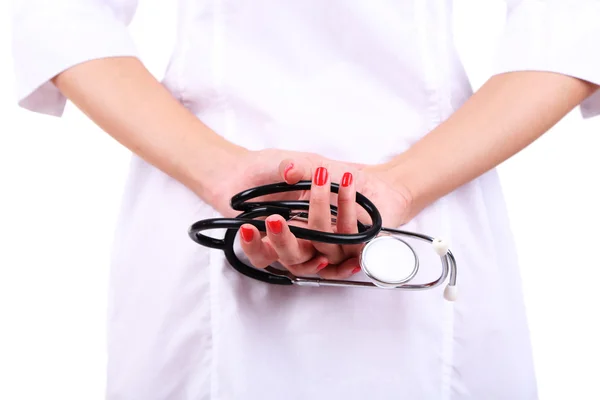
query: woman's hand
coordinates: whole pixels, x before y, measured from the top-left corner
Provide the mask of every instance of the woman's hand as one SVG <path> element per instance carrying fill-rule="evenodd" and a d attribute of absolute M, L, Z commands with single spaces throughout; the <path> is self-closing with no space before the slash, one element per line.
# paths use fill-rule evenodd
<path fill-rule="evenodd" d="M 394 188 L 391 183 L 393 180 L 385 166 L 365 166 L 333 161 L 314 155 L 302 154 L 282 161 L 278 167 L 279 179 L 292 184 L 302 180 L 313 180 L 311 191 L 297 194 L 295 198 L 310 201 L 308 228 L 328 232 L 357 233 L 357 218 L 366 224 L 371 223 L 365 211 L 358 207 L 355 202 L 356 189 L 373 201 L 380 211 L 386 226 L 398 226 L 407 222 L 411 201 L 410 194 L 403 188 Z M 261 238 L 259 231 L 251 225 L 244 225 L 241 230 L 242 247 L 252 264 L 256 267 L 261 268 L 278 261 L 296 275 L 318 274 L 328 279 L 344 279 L 358 271 L 358 256 L 362 245 L 344 246 L 299 240 L 290 232 L 288 224 L 300 224 L 294 221 L 287 222 L 277 214 L 267 218 L 267 234 L 265 238 Z M 335 225 L 331 221 L 330 204 L 338 204 L 338 216 Z M 340 183 L 339 195 L 333 195 L 330 191 L 330 185 L 332 181 Z"/>
<path fill-rule="evenodd" d="M 297 275 L 318 274 L 332 278 L 346 278 L 360 270 L 357 257 L 360 245 L 342 246 L 297 239 L 290 231 L 289 224 L 302 225 L 312 229 L 326 232 L 351 233 L 357 233 L 357 223 L 355 199 L 355 192 L 352 174 L 348 172 L 344 174 L 338 196 L 338 212 L 335 224 L 333 226 L 330 209 L 330 180 L 328 170 L 323 167 L 318 167 L 315 172 L 313 183 L 309 196 L 309 215 L 307 223 L 294 221 L 285 221 L 280 215 L 271 215 L 266 220 L 267 233 L 265 238 L 261 238 L 260 233 L 257 228 L 250 224 L 243 225 L 240 230 L 242 239 L 242 248 L 254 266 L 259 268 L 263 268 L 277 261 L 293 273 Z"/>
<path fill-rule="evenodd" d="M 319 165 L 328 161 L 327 159 L 315 154 L 272 149 L 253 151 L 246 150 L 242 153 L 237 155 L 234 162 L 229 164 L 227 168 L 211 177 L 212 187 L 206 200 L 221 214 L 226 217 L 234 217 L 240 213 L 230 207 L 230 200 L 232 196 L 246 189 L 257 186 L 276 183 L 284 181 L 287 173 L 286 167 L 291 159 L 298 160 L 310 165 Z M 260 199 L 279 200 L 294 200 L 307 199 L 305 192 L 290 192 L 270 196 Z"/>
<path fill-rule="evenodd" d="M 286 170 L 287 174 L 283 178 L 288 184 L 293 184 L 299 181 L 312 179 L 316 170 L 321 166 L 326 167 L 330 176 L 330 181 L 343 184 L 344 176 L 348 171 L 351 175 L 355 189 L 374 203 L 380 212 L 385 226 L 397 227 L 408 222 L 412 214 L 412 196 L 408 189 L 397 181 L 393 175 L 392 167 L 385 164 L 372 165 L 350 164 L 328 160 L 321 165 L 317 165 L 306 159 L 294 159 L 284 161 L 284 164 L 280 166 L 279 170 Z M 356 206 L 358 219 L 362 222 L 367 224 L 371 222 L 367 214 L 363 209 Z M 336 203 L 335 196 L 332 196 L 332 204 Z"/>

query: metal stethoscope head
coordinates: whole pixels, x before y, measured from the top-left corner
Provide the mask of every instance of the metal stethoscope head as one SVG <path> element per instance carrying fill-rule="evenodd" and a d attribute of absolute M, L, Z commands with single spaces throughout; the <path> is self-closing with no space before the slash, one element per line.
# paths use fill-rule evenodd
<path fill-rule="evenodd" d="M 359 257 L 361 269 L 372 282 L 323 279 L 319 277 L 304 277 L 296 276 L 287 271 L 270 266 L 263 269 L 257 269 L 242 262 L 235 253 L 234 245 L 237 232 L 243 224 L 251 224 L 262 232 L 266 231 L 265 220 L 255 219 L 277 214 L 287 220 L 296 219 L 308 219 L 309 201 L 248 201 L 256 198 L 274 194 L 311 189 L 312 181 L 302 181 L 291 185 L 284 182 L 266 185 L 248 189 L 233 196 L 231 200 L 231 208 L 242 212 L 235 218 L 216 218 L 201 220 L 190 226 L 188 233 L 193 241 L 203 246 L 223 250 L 227 260 L 233 268 L 243 275 L 266 283 L 284 285 L 352 287 L 367 287 L 415 291 L 435 288 L 448 279 L 444 294 L 445 300 L 454 301 L 457 297 L 457 274 L 455 258 L 443 240 L 412 232 L 382 227 L 382 219 L 378 210 L 370 200 L 360 193 L 356 192 L 356 203 L 366 211 L 372 221 L 371 226 L 358 222 L 358 234 L 344 234 L 318 231 L 293 225 L 289 226 L 291 232 L 299 239 L 343 245 L 358 244 L 365 244 Z M 441 274 L 436 280 L 421 284 L 410 283 L 419 270 L 419 258 L 413 248 L 402 237 L 416 239 L 430 243 L 433 251 L 441 258 Z M 204 235 L 200 232 L 213 229 L 227 229 L 223 239 L 219 239 Z M 398 254 L 401 259 L 409 258 L 411 262 L 404 263 L 390 262 L 389 254 Z M 331 188 L 332 193 L 338 193 L 339 185 L 332 183 Z M 331 205 L 332 215 L 337 216 L 337 207 Z"/>

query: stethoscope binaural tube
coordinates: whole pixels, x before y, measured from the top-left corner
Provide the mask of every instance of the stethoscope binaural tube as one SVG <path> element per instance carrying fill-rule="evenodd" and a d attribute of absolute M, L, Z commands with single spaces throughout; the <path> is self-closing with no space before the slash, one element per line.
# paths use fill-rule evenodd
<path fill-rule="evenodd" d="M 188 229 L 188 234 L 193 241 L 203 246 L 222 250 L 231 266 L 240 273 L 248 277 L 271 284 L 309 286 L 377 287 L 407 290 L 422 290 L 434 288 L 449 278 L 449 283 L 444 292 L 444 297 L 450 301 L 454 301 L 457 295 L 456 282 L 456 262 L 446 243 L 441 240 L 416 233 L 382 227 L 382 218 L 374 204 L 361 193 L 356 192 L 356 203 L 366 211 L 372 221 L 370 227 L 358 222 L 358 234 L 343 234 L 321 231 L 290 225 L 290 231 L 299 239 L 343 245 L 356 244 L 365 244 L 360 257 L 361 268 L 373 282 L 322 279 L 318 277 L 300 277 L 270 266 L 263 269 L 257 269 L 242 262 L 235 253 L 234 244 L 237 233 L 243 224 L 251 224 L 262 232 L 266 231 L 265 221 L 256 218 L 277 214 L 287 220 L 298 217 L 307 218 L 309 206 L 309 201 L 248 201 L 259 197 L 286 192 L 311 189 L 312 181 L 302 181 L 296 184 L 278 183 L 251 188 L 232 196 L 231 205 L 233 209 L 242 212 L 236 218 L 216 218 L 197 221 Z M 396 236 L 406 236 L 430 242 L 435 252 L 440 256 L 442 271 L 438 279 L 427 284 L 408 284 L 418 270 L 418 257 L 407 243 L 401 240 L 413 253 L 415 260 L 414 271 L 410 272 L 407 277 L 399 280 L 386 281 L 378 278 L 374 268 L 367 264 L 370 249 L 389 239 L 389 234 Z M 224 238 L 219 239 L 204 235 L 200 232 L 213 229 L 227 229 Z M 339 192 L 339 184 L 331 183 L 331 190 L 334 194 Z M 331 213 L 337 216 L 337 208 L 331 205 Z M 378 236 L 383 233 L 388 235 Z"/>

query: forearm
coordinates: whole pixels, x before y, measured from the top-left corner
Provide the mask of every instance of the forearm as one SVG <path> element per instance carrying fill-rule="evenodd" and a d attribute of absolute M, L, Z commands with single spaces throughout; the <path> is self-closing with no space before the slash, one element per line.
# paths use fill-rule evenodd
<path fill-rule="evenodd" d="M 486 83 L 456 112 L 412 147 L 387 165 L 394 180 L 405 187 L 410 192 L 417 211 L 439 198 L 488 171 L 532 143 L 596 90 L 597 86 L 565 75 L 540 72 L 519 72 L 495 76 Z"/>
<path fill-rule="evenodd" d="M 55 77 L 53 81 L 60 91 L 101 128 L 134 153 L 172 177 L 178 180 L 205 199 L 209 196 L 208 191 L 212 184 L 211 180 L 219 169 L 224 168 L 242 149 L 228 142 L 211 130 L 177 101 L 149 72 L 137 58 L 127 57 L 94 60 L 80 64 L 69 69 Z"/>

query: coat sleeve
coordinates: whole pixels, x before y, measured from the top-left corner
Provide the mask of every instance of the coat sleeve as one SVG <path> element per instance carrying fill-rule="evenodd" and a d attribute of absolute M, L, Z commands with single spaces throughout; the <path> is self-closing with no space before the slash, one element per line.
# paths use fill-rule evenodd
<path fill-rule="evenodd" d="M 494 73 L 531 70 L 554 72 L 574 77 L 600 85 L 600 53 L 596 51 L 600 37 L 600 0 L 579 0 L 575 1 L 559 0 L 507 0 L 507 15 L 505 31 L 500 40 Z M 582 102 L 580 109 L 584 119 L 600 115 L 600 90 Z"/>
<path fill-rule="evenodd" d="M 62 116 L 67 100 L 50 80 L 63 71 L 77 64 L 94 59 L 116 56 L 138 56 L 134 42 L 127 29 L 137 7 L 137 0 L 19 0 L 13 2 L 12 17 L 12 45 L 17 101 L 19 106 L 32 111 L 55 116 Z"/>

